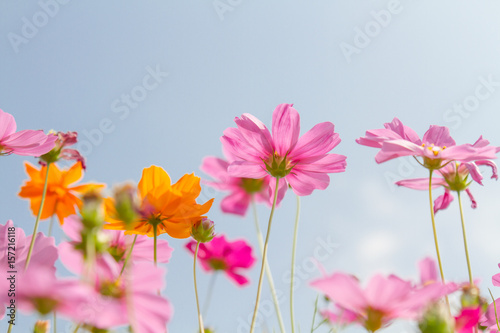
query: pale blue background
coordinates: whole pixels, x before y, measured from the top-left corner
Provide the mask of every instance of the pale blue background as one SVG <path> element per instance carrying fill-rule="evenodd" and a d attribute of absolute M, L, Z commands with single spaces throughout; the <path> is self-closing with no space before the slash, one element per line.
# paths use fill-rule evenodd
<path fill-rule="evenodd" d="M 76 130 L 87 144 L 84 148 L 89 166 L 84 179 L 112 184 L 128 180 L 139 181 L 142 169 L 156 163 L 166 169 L 175 181 L 185 173 L 196 172 L 204 155 L 222 155 L 219 138 L 226 127 L 234 126 L 233 118 L 249 111 L 270 126 L 272 112 L 278 103 L 294 103 L 301 116 L 302 133 L 318 122 L 332 121 L 343 141 L 334 151 L 348 156 L 347 172 L 332 175 L 330 187 L 303 199 L 297 264 L 303 270 L 296 293 L 296 318 L 303 332 L 309 331 L 316 292 L 306 284 L 322 274 L 308 260 L 328 237 L 336 249 L 321 262 L 328 271 L 341 270 L 350 272 L 365 280 L 375 272 L 390 273 L 417 278 L 416 261 L 434 252 L 426 192 L 393 187 L 392 180 L 426 176 L 426 171 L 402 158 L 379 166 L 373 161 L 376 150 L 357 145 L 354 140 L 368 129 L 379 128 L 396 116 L 422 136 L 430 124 L 449 125 L 457 143 L 474 142 L 480 134 L 500 146 L 499 122 L 500 90 L 498 83 L 473 111 L 460 114 L 453 111 L 453 105 L 473 100 L 481 76 L 500 83 L 500 4 L 496 1 L 421 1 L 401 0 L 387 25 L 373 32 L 369 42 L 347 61 L 341 49 L 342 42 L 353 45 L 358 29 L 375 29 L 372 11 L 380 12 L 391 6 L 388 1 L 263 1 L 223 0 L 232 10 L 219 16 L 211 1 L 115 1 L 69 2 L 59 7 L 45 23 L 40 3 L 4 1 L 0 5 L 0 108 L 16 117 L 19 129 Z M 484 288 L 491 287 L 491 276 L 498 272 L 500 225 L 499 186 L 485 169 L 485 186 L 471 185 L 479 206 L 473 211 L 466 197 L 464 201 L 473 270 Z M 191 257 L 183 248 L 185 241 L 168 239 L 175 252 L 168 266 L 167 287 L 164 293 L 176 308 L 169 327 L 170 332 L 196 332 L 197 324 L 191 274 Z M 257 264 L 250 273 L 253 285 L 240 290 L 223 277 L 218 278 L 212 306 L 205 321 L 219 332 L 246 332 L 237 325 L 252 312 L 258 274 Z M 283 293 L 282 312 L 288 325 L 288 282 L 295 200 L 293 193 L 289 192 L 273 223 L 269 256 L 278 289 Z M 34 218 L 28 210 L 29 204 L 15 195 L 26 178 L 22 161 L 35 159 L 13 156 L 0 158 L 0 221 L 10 219 L 31 234 Z M 457 201 L 447 210 L 436 215 L 446 278 L 464 282 L 467 278 Z M 206 188 L 199 199 L 217 198 L 209 217 L 217 222 L 217 231 L 233 238 L 245 237 L 256 246 L 252 217 L 240 218 L 220 213 L 219 204 L 223 195 Z M 148 67 L 157 68 L 169 75 L 127 114 L 112 107 L 113 102 L 142 84 Z M 42 27 L 15 50 L 8 38 L 20 34 L 26 21 L 33 22 L 33 15 Z M 27 332 L 36 318 L 21 316 L 14 332 Z M 202 300 L 205 294 L 209 277 L 201 273 L 199 279 Z M 412 328 L 402 323 L 385 332 L 412 332 Z M 268 218 L 268 208 L 259 206 L 261 224 Z M 273 316 L 265 318 L 268 329 L 278 328 Z M 69 323 L 60 320 L 58 332 L 69 332 Z M 109 133 L 95 134 L 103 120 Z M 49 223 L 42 221 L 41 230 L 46 232 Z M 85 131 L 94 137 L 94 144 L 84 135 Z M 59 228 L 55 228 L 58 241 L 63 236 Z M 3 320 L 0 330 L 7 330 Z"/>

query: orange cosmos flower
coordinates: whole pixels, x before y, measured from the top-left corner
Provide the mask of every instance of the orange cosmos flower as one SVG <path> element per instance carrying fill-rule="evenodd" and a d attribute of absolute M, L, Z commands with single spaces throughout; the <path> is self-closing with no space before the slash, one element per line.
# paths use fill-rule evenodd
<path fill-rule="evenodd" d="M 104 184 L 85 184 L 71 187 L 72 184 L 79 181 L 82 177 L 82 166 L 81 162 L 77 162 L 70 168 L 66 170 L 60 170 L 54 162 L 50 164 L 47 182 L 47 192 L 41 216 L 40 219 L 46 219 L 56 214 L 59 220 L 62 225 L 65 217 L 76 214 L 75 205 L 80 208 L 82 204 L 81 199 L 77 197 L 77 194 L 86 192 L 92 189 L 100 189 L 104 187 Z M 30 203 L 31 209 L 34 215 L 38 214 L 42 198 L 43 190 L 47 167 L 43 166 L 39 169 L 25 161 L 26 172 L 30 178 L 22 187 L 18 195 L 23 198 L 30 199 Z"/>
<path fill-rule="evenodd" d="M 157 235 L 167 233 L 174 238 L 189 238 L 193 224 L 201 220 L 211 207 L 214 199 L 211 199 L 202 205 L 195 202 L 201 191 L 200 178 L 191 174 L 186 174 L 175 183 L 171 185 L 171 179 L 165 170 L 157 166 L 152 166 L 143 170 L 142 177 L 138 185 L 140 204 L 138 217 L 127 229 L 126 222 L 115 219 L 117 215 L 115 205 L 111 198 L 107 198 L 105 202 L 108 224 L 104 225 L 106 229 L 127 230 L 125 234 L 145 234 L 151 237 L 155 235 L 155 226 Z"/>

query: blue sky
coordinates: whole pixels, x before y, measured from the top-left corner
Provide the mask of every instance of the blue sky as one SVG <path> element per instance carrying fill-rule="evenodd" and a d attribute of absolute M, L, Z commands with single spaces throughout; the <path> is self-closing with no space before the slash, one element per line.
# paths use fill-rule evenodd
<path fill-rule="evenodd" d="M 198 168 L 204 155 L 221 156 L 220 137 L 224 129 L 234 125 L 233 118 L 249 112 L 270 126 L 272 112 L 279 103 L 293 103 L 301 115 L 302 133 L 323 120 L 333 122 L 343 142 L 333 152 L 347 156 L 347 172 L 333 175 L 328 189 L 303 198 L 297 262 L 303 273 L 296 291 L 296 317 L 303 331 L 310 326 L 315 294 L 307 282 L 322 273 L 308 265 L 317 248 L 327 244 L 332 251 L 321 262 L 328 271 L 345 270 L 365 280 L 377 271 L 417 278 L 417 260 L 434 253 L 426 193 L 393 186 L 395 180 L 426 176 L 426 172 L 406 158 L 377 165 L 374 160 L 375 150 L 355 144 L 354 139 L 396 117 L 422 135 L 431 124 L 448 126 L 457 143 L 472 143 L 481 135 L 500 146 L 498 110 L 500 106 L 500 27 L 498 2 L 434 1 L 257 1 L 235 0 L 208 1 L 86 2 L 45 0 L 0 3 L 0 108 L 14 115 L 19 129 L 78 130 L 89 167 L 84 179 L 112 184 L 139 180 L 142 169 L 153 164 L 161 166 L 176 180 L 187 172 L 206 177 Z M 473 271 L 485 287 L 491 287 L 491 276 L 498 271 L 500 226 L 499 183 L 486 178 L 483 186 L 471 185 L 479 207 L 473 211 L 464 197 Z M 166 296 L 172 301 L 176 313 L 169 327 L 171 332 L 195 332 L 197 326 L 191 275 L 191 257 L 183 248 L 185 241 L 168 239 L 175 252 L 168 268 Z M 214 325 L 218 332 L 245 332 L 241 323 L 252 311 L 258 273 L 257 265 L 250 273 L 253 285 L 240 290 L 221 276 L 216 283 L 215 298 L 205 323 Z M 288 324 L 288 275 L 295 206 L 295 197 L 290 191 L 275 216 L 268 255 L 278 289 L 284 292 L 282 310 Z M 30 234 L 34 220 L 27 203 L 16 196 L 25 177 L 23 161 L 35 159 L 12 156 L 1 159 L 0 221 L 12 220 Z M 436 215 L 446 278 L 461 281 L 467 278 L 456 200 L 449 209 Z M 199 200 L 215 197 L 216 202 L 209 216 L 217 222 L 217 230 L 232 239 L 244 237 L 256 246 L 252 219 L 221 214 L 219 204 L 224 195 L 205 187 Z M 22 316 L 16 331 L 23 333 L 35 318 Z M 208 285 L 209 276 L 200 274 L 201 298 Z M 269 213 L 267 206 L 258 206 L 262 226 Z M 272 315 L 265 320 L 268 328 L 278 327 Z M 387 332 L 411 331 L 404 324 Z M 66 332 L 67 322 L 60 321 L 59 331 Z M 40 229 L 46 233 L 48 223 L 43 222 Z M 55 234 L 59 241 L 63 236 L 59 228 Z"/>

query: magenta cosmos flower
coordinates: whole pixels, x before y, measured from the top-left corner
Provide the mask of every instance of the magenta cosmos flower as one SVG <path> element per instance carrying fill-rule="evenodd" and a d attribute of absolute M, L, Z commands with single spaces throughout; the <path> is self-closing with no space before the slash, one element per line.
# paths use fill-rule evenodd
<path fill-rule="evenodd" d="M 489 142 L 481 137 L 473 144 L 467 144 L 457 145 L 451 136 L 447 127 L 431 125 L 429 129 L 424 135 L 422 141 L 419 137 L 411 128 L 404 126 L 398 118 L 394 118 L 392 122 L 384 124 L 385 129 L 379 129 L 366 131 L 366 136 L 357 139 L 356 142 L 363 145 L 381 149 L 374 158 L 378 164 L 398 157 L 407 156 L 421 157 L 423 159 L 422 163 L 427 169 L 435 170 L 440 168 L 450 161 L 470 162 L 478 160 L 487 160 L 496 158 L 497 147 L 489 146 Z"/>
<path fill-rule="evenodd" d="M 62 228 L 66 235 L 71 240 L 68 242 L 61 242 L 58 247 L 62 263 L 72 272 L 76 274 L 82 274 L 82 269 L 84 266 L 81 235 L 82 225 L 80 218 L 75 215 L 66 218 Z M 100 236 L 108 241 L 107 251 L 115 260 L 119 265 L 123 265 L 128 252 L 133 242 L 135 235 L 125 235 L 125 231 L 111 230 L 100 230 Z M 131 256 L 131 260 L 135 262 L 140 261 L 145 261 L 154 262 L 153 253 L 154 244 L 153 239 L 144 235 L 138 235 Z M 167 263 L 171 256 L 173 250 L 165 240 L 158 240 L 157 248 L 158 250 L 157 261 L 161 263 Z M 105 260 L 99 254 L 96 261 Z"/>
<path fill-rule="evenodd" d="M 221 210 L 224 212 L 244 216 L 246 213 L 249 205 L 252 200 L 259 202 L 265 202 L 269 205 L 272 205 L 273 197 L 270 193 L 269 185 L 271 178 L 267 173 L 263 178 L 255 179 L 251 178 L 233 177 L 228 172 L 228 167 L 235 158 L 233 157 L 226 160 L 219 158 L 210 156 L 203 159 L 200 169 L 215 180 L 204 182 L 208 185 L 218 190 L 231 192 L 221 200 Z M 279 204 L 286 192 L 287 188 L 286 183 L 282 182 L 279 190 L 276 204 Z M 229 152 L 224 155 L 230 156 Z"/>
<path fill-rule="evenodd" d="M 498 179 L 497 168 L 494 162 L 487 160 L 480 160 L 475 162 L 455 163 L 450 163 L 438 170 L 441 177 L 433 177 L 432 182 L 432 187 L 436 188 L 441 186 L 445 188 L 445 193 L 434 200 L 434 213 L 440 210 L 447 208 L 452 201 L 453 197 L 450 191 L 456 191 L 456 192 L 465 190 L 471 201 L 472 208 L 476 208 L 477 204 L 469 188 L 470 182 L 474 181 L 483 186 L 482 180 L 483 178 L 478 166 L 485 165 L 492 168 L 492 179 Z M 429 184 L 428 178 L 420 178 L 416 179 L 409 179 L 396 182 L 397 185 L 419 190 L 428 190 Z M 469 175 L 471 176 L 472 180 L 469 180 Z"/>
<path fill-rule="evenodd" d="M 386 277 L 377 274 L 371 279 L 366 287 L 362 288 L 358 279 L 354 276 L 343 273 L 335 273 L 314 281 L 310 284 L 323 293 L 340 309 L 334 318 L 343 323 L 357 322 L 372 332 L 389 325 L 391 321 L 397 318 L 412 319 L 416 318 L 426 305 L 440 298 L 448 292 L 447 288 L 438 282 L 422 287 L 415 287 L 411 282 L 403 280 L 393 275 Z"/>
<path fill-rule="evenodd" d="M 255 259 L 252 254 L 252 247 L 243 240 L 236 240 L 231 242 L 227 241 L 224 235 L 213 237 L 212 241 L 205 243 L 200 243 L 198 253 L 198 259 L 205 271 L 224 271 L 229 278 L 239 286 L 245 285 L 249 283 L 249 279 L 240 273 L 241 270 L 249 269 L 254 263 Z M 188 250 L 194 255 L 197 242 L 192 240 L 185 245 Z"/>
<path fill-rule="evenodd" d="M 270 182 L 271 196 L 274 196 L 276 178 L 280 178 L 280 187 L 289 184 L 295 193 L 300 196 L 309 195 L 315 189 L 326 189 L 330 180 L 327 173 L 333 173 L 344 172 L 346 167 L 346 156 L 328 153 L 341 142 L 339 135 L 334 132 L 334 125 L 329 122 L 319 123 L 299 138 L 300 132 L 300 116 L 291 104 L 281 104 L 274 110 L 272 124 L 272 135 L 262 122 L 250 114 L 244 114 L 239 118 L 235 118 L 237 128 L 229 128 L 225 130 L 221 140 L 225 149 L 236 159 L 228 166 L 228 173 L 234 177 L 251 178 L 260 179 L 269 174 L 273 177 Z"/>
<path fill-rule="evenodd" d="M 47 135 L 41 130 L 24 130 L 16 132 L 17 127 L 14 117 L 10 114 L 5 112 L 0 109 L 0 155 L 8 155 L 13 153 L 18 155 L 29 156 L 40 156 L 50 151 L 55 146 L 56 136 L 52 135 Z"/>

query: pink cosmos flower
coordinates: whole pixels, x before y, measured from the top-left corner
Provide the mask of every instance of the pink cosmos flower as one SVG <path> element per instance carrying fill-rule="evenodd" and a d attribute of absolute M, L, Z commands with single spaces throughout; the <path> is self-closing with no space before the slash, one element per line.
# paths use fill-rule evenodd
<path fill-rule="evenodd" d="M 487 327 L 490 331 L 487 332 L 499 332 L 497 324 L 497 315 L 500 315 L 500 298 L 497 298 L 495 301 L 490 304 L 489 305 L 486 311 L 481 317 L 479 320 L 480 325 L 483 326 Z M 495 305 L 496 307 L 497 314 L 495 314 Z M 500 321 L 500 316 L 499 318 L 499 323 Z"/>
<path fill-rule="evenodd" d="M 248 269 L 254 264 L 255 260 L 252 254 L 252 248 L 243 240 L 239 240 L 228 242 L 224 235 L 213 237 L 213 241 L 199 244 L 198 259 L 205 271 L 217 271 L 221 270 L 225 272 L 228 277 L 239 286 L 243 286 L 249 283 L 249 279 L 241 274 L 240 270 Z M 184 246 L 194 255 L 197 241 L 192 240 Z"/>
<path fill-rule="evenodd" d="M 424 286 L 414 286 L 411 282 L 403 280 L 393 275 L 388 276 L 374 275 L 365 288 L 361 287 L 358 279 L 351 275 L 343 273 L 335 273 L 313 281 L 311 285 L 325 294 L 339 309 L 347 311 L 342 320 L 347 323 L 355 321 L 363 326 L 368 330 L 373 332 L 390 324 L 392 320 L 399 318 L 412 319 L 416 318 L 426 305 L 437 300 L 450 291 L 440 283 L 434 283 Z"/>
<path fill-rule="evenodd" d="M 485 165 L 491 167 L 492 171 L 492 179 L 498 179 L 497 168 L 494 162 L 487 160 L 480 160 L 480 161 L 457 163 L 450 163 L 438 170 L 441 177 L 433 177 L 432 182 L 432 187 L 436 188 L 441 186 L 445 188 L 445 193 L 434 200 L 434 213 L 437 213 L 439 210 L 446 209 L 453 200 L 453 196 L 450 191 L 465 191 L 468 195 L 471 201 L 472 208 L 476 208 L 477 204 L 469 188 L 470 180 L 469 182 L 468 176 L 470 175 L 472 179 L 481 185 L 483 185 L 482 181 L 483 177 L 477 166 Z M 429 182 L 429 178 L 420 178 L 416 179 L 409 179 L 396 182 L 397 185 L 419 190 L 428 190 Z"/>
<path fill-rule="evenodd" d="M 357 139 L 356 142 L 360 144 L 381 149 L 374 158 L 378 164 L 398 157 L 409 156 L 422 157 L 424 166 L 430 169 L 436 170 L 443 166 L 450 161 L 470 162 L 480 160 L 487 160 L 496 158 L 497 147 L 489 146 L 489 142 L 481 137 L 473 145 L 469 144 L 457 145 L 451 136 L 447 127 L 431 125 L 429 129 L 424 135 L 422 141 L 418 136 L 411 128 L 404 126 L 398 118 L 394 118 L 392 122 L 384 124 L 385 129 L 370 130 L 366 132 L 366 136 Z"/>
<path fill-rule="evenodd" d="M 55 311 L 60 315 L 77 322 L 84 320 L 86 315 L 82 310 L 82 306 L 88 302 L 88 296 L 91 292 L 90 288 L 77 279 L 73 279 L 57 280 L 55 274 L 55 270 L 47 266 L 35 264 L 30 264 L 27 271 L 19 277 L 16 290 L 16 300 L 20 310 L 27 313 L 36 311 L 43 316 Z"/>
<path fill-rule="evenodd" d="M 212 181 L 204 182 L 208 185 L 218 190 L 231 192 L 221 202 L 221 208 L 223 212 L 244 216 L 253 197 L 256 202 L 265 202 L 272 206 L 273 197 L 270 195 L 270 191 L 269 185 L 271 178 L 267 173 L 263 178 L 255 179 L 250 178 L 234 177 L 229 174 L 227 170 L 234 158 L 228 158 L 228 161 L 220 158 L 210 156 L 203 159 L 200 169 L 204 172 L 216 180 Z M 278 193 L 277 204 L 281 201 L 285 194 L 287 189 L 285 182 L 282 182 Z M 224 155 L 230 155 L 228 152 Z"/>
<path fill-rule="evenodd" d="M 32 236 L 26 236 L 22 228 L 18 227 L 14 227 L 12 220 L 8 220 L 5 225 L 0 225 L 0 270 L 6 274 L 10 271 L 15 271 L 18 278 L 24 273 L 24 269 L 29 248 L 31 242 Z M 55 271 L 54 264 L 58 257 L 57 250 L 54 243 L 54 238 L 50 237 L 45 237 L 40 231 L 36 237 L 32 255 L 30 261 L 31 265 L 35 265 L 47 267 Z M 5 277 L 0 280 L 0 290 L 8 290 L 10 282 Z M 6 304 L 10 301 L 6 292 L 0 293 L 0 305 Z M 0 320 L 5 315 L 5 306 L 0 306 Z M 15 261 L 11 259 L 12 255 L 9 252 L 15 252 Z M 12 247 L 16 250 L 12 251 Z"/>
<path fill-rule="evenodd" d="M 165 273 L 163 269 L 155 267 L 152 263 L 144 262 L 135 263 L 127 268 L 120 278 L 121 266 L 109 255 L 105 255 L 100 263 L 102 267 L 96 270 L 91 300 L 84 309 L 87 315 L 84 322 L 94 327 L 106 329 L 122 325 L 131 325 L 135 332 L 148 333 L 164 332 L 166 324 L 171 318 L 173 311 L 172 307 L 166 299 L 158 295 L 156 291 L 164 289 Z"/>
<path fill-rule="evenodd" d="M 47 135 L 41 130 L 24 130 L 17 132 L 16 131 L 17 126 L 14 117 L 10 114 L 5 112 L 0 109 L 0 155 L 8 155 L 13 153 L 18 155 L 27 156 L 40 156 L 50 151 L 55 146 L 56 136 L 52 135 Z"/>
<path fill-rule="evenodd" d="M 62 242 L 58 245 L 61 260 L 66 267 L 75 274 L 82 274 L 82 269 L 84 266 L 83 252 L 76 248 L 81 242 L 81 236 L 82 224 L 78 216 L 73 215 L 65 219 L 66 220 L 62 227 L 66 235 L 70 238 L 70 242 Z M 125 231 L 113 230 L 105 230 L 101 230 L 101 237 L 105 237 L 109 241 L 107 251 L 121 266 L 123 264 L 135 236 L 136 235 L 124 235 Z M 131 260 L 135 262 L 138 261 L 146 261 L 153 262 L 153 250 L 154 244 L 152 239 L 144 235 L 138 235 L 132 253 Z M 165 240 L 157 240 L 157 261 L 161 263 L 167 263 L 171 256 L 173 250 Z M 96 258 L 98 262 L 104 260 L 100 255 Z"/>
<path fill-rule="evenodd" d="M 338 134 L 334 132 L 334 125 L 329 122 L 319 123 L 299 138 L 300 132 L 300 116 L 291 104 L 281 104 L 274 110 L 272 125 L 272 135 L 262 122 L 250 114 L 244 114 L 239 118 L 235 118 L 237 128 L 229 128 L 225 130 L 221 140 L 225 150 L 235 157 L 227 169 L 229 174 L 234 177 L 262 179 L 268 174 L 272 176 L 269 186 L 271 190 L 270 195 L 274 196 L 276 176 L 280 178 L 280 187 L 289 184 L 294 192 L 299 196 L 310 195 L 314 189 L 325 189 L 329 184 L 329 177 L 327 173 L 344 172 L 346 167 L 346 156 L 328 153 L 341 142 Z"/>

